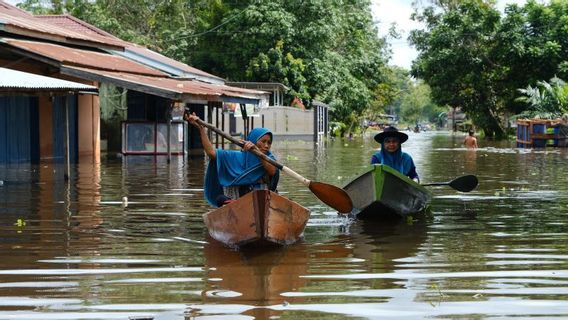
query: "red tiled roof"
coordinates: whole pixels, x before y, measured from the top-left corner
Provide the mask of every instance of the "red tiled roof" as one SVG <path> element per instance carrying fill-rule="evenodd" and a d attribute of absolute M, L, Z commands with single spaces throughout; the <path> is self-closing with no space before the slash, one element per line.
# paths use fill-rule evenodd
<path fill-rule="evenodd" d="M 0 0 L 0 12 L 4 12 L 12 16 L 25 17 L 32 17 L 34 16 L 28 13 L 28 12 L 10 4 Z"/>
<path fill-rule="evenodd" d="M 34 15 L 34 18 L 44 21 L 53 25 L 56 25 L 65 29 L 75 31 L 79 33 L 84 34 L 91 36 L 102 37 L 113 39 L 119 41 L 123 41 L 126 46 L 130 43 L 124 41 L 119 38 L 77 18 L 73 16 L 65 14 L 66 15 Z"/>
<path fill-rule="evenodd" d="M 73 44 L 89 46 L 105 46 L 111 48 L 120 49 L 124 47 L 125 43 L 121 40 L 114 38 L 93 35 L 83 34 L 79 32 L 63 28 L 51 23 L 46 22 L 0 0 L 0 28 L 9 33 L 30 37 L 60 42 L 69 44 Z"/>

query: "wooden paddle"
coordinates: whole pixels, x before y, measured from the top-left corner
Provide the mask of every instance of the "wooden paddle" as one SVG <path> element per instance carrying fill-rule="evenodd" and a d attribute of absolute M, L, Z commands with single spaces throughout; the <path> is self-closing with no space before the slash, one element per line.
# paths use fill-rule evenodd
<path fill-rule="evenodd" d="M 257 149 L 248 150 L 257 156 L 273 165 L 295 179 L 299 181 L 309 188 L 312 193 L 324 203 L 341 213 L 350 213 L 353 208 L 352 200 L 344 190 L 335 186 L 321 182 L 311 181 L 305 178 L 291 169 L 281 164 L 268 156 Z M 241 147 L 245 144 L 240 140 L 236 139 L 212 125 L 203 121 L 199 118 L 197 122 Z"/>
<path fill-rule="evenodd" d="M 468 192 L 474 189 L 478 184 L 478 178 L 474 175 L 466 175 L 457 178 L 449 182 L 438 183 L 434 183 L 422 184 L 424 186 L 437 186 L 448 185 L 452 188 L 458 191 L 464 192 Z"/>

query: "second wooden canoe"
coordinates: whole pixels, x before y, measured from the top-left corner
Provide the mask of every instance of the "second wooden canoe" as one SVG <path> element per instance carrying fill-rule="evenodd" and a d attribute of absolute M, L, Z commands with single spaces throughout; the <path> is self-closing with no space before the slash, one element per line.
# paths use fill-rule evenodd
<path fill-rule="evenodd" d="M 310 214 L 309 210 L 295 202 L 268 190 L 253 190 L 235 201 L 202 215 L 211 237 L 231 247 L 239 247 L 256 243 L 270 243 L 280 245 L 289 245 L 301 239 Z"/>
<path fill-rule="evenodd" d="M 343 188 L 348 194 L 353 202 L 354 210 L 353 214 L 359 219 L 374 219 L 403 218 L 410 214 L 418 213 L 426 209 L 429 203 L 431 196 L 430 192 L 424 187 L 395 170 L 385 165 L 371 165 L 365 172 L 354 179 Z"/>

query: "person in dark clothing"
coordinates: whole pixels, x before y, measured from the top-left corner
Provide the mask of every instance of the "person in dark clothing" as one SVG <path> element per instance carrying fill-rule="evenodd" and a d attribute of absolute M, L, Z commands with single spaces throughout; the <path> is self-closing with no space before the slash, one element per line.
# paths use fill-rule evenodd
<path fill-rule="evenodd" d="M 396 170 L 414 180 L 418 183 L 420 181 L 416 169 L 414 162 L 411 156 L 401 150 L 401 144 L 405 142 L 408 138 L 408 135 L 399 131 L 396 127 L 390 126 L 385 128 L 382 132 L 378 133 L 374 138 L 377 142 L 381 144 L 381 149 L 374 154 L 371 159 L 371 164 L 384 164 Z"/>

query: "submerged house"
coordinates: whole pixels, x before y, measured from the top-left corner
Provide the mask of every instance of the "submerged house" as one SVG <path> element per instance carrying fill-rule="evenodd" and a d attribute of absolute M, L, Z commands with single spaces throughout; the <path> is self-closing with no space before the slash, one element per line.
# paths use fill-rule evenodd
<path fill-rule="evenodd" d="M 51 158 L 69 163 L 77 159 L 79 150 L 93 150 L 94 145 L 79 141 L 78 137 L 88 137 L 92 134 L 84 133 L 78 136 L 77 120 L 77 107 L 76 102 L 80 99 L 90 101 L 98 91 L 96 87 L 79 83 L 8 69 L 0 67 L 0 139 L 0 164 L 7 163 L 38 163 L 40 158 Z M 94 127 L 88 126 L 82 130 Z"/>
<path fill-rule="evenodd" d="M 71 161 L 100 161 L 100 149 L 127 154 L 184 154 L 192 136 L 181 118 L 184 109 L 188 108 L 212 121 L 225 102 L 248 104 L 260 104 L 262 100 L 268 100 L 269 92 L 228 86 L 223 79 L 166 57 L 148 49 L 119 39 L 97 28 L 71 16 L 34 16 L 20 9 L 0 0 L 0 66 L 11 69 L 73 81 L 99 88 L 99 96 L 70 95 L 65 97 L 73 115 L 70 125 L 72 139 L 80 141 L 72 152 L 78 154 Z M 40 101 L 39 118 L 47 122 L 57 116 L 47 108 L 42 108 Z M 47 153 L 40 156 L 40 160 L 51 159 Z M 10 131 L 18 124 L 9 123 Z M 5 104 L 0 104 L 0 108 L 5 108 Z"/>

